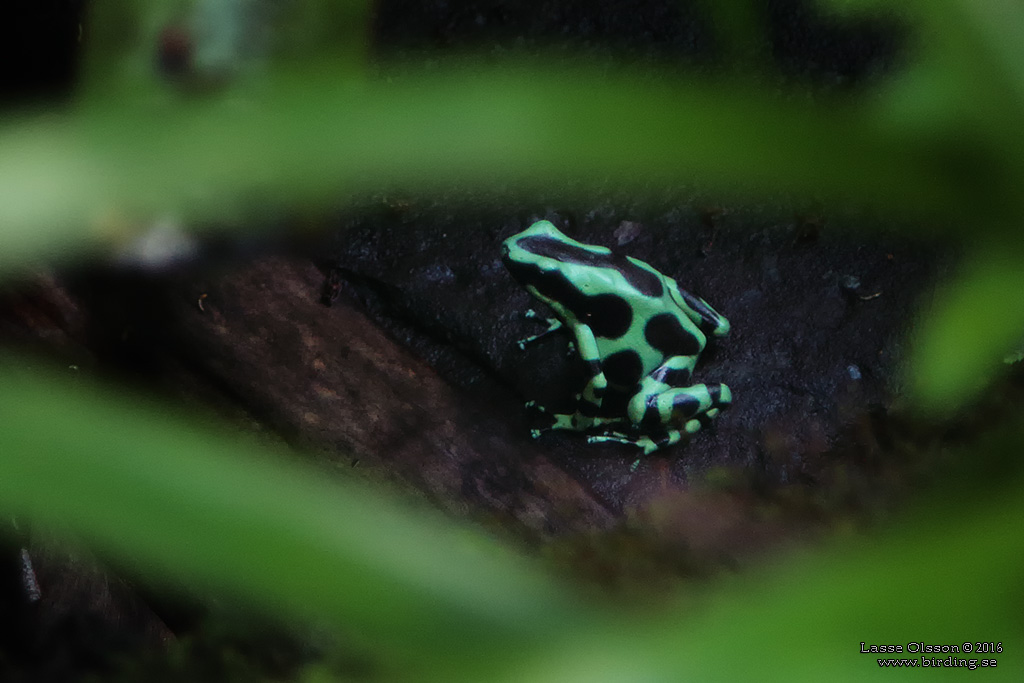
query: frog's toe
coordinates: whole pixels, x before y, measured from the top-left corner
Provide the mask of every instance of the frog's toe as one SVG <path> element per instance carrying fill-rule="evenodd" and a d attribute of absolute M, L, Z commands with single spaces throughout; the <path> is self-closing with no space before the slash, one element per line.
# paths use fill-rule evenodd
<path fill-rule="evenodd" d="M 557 428 L 560 423 L 560 415 L 550 412 L 543 406 L 534 401 L 529 401 L 526 406 L 531 415 L 529 421 L 533 425 L 530 431 L 533 438 L 537 438 L 542 434 Z"/>
<path fill-rule="evenodd" d="M 544 406 L 539 404 L 535 401 L 531 401 L 526 403 L 525 407 L 535 420 L 540 420 L 544 422 L 546 426 L 558 420 L 556 414 L 552 413 Z"/>
<path fill-rule="evenodd" d="M 639 445 L 637 439 L 622 433 L 613 431 L 608 431 L 601 434 L 588 436 L 586 441 L 591 444 L 600 443 L 620 443 L 635 446 Z"/>
<path fill-rule="evenodd" d="M 724 384 L 708 385 L 708 392 L 712 405 L 721 411 L 730 406 L 732 402 L 732 396 L 730 388 Z"/>
<path fill-rule="evenodd" d="M 520 351 L 525 351 L 526 347 L 534 342 L 541 337 L 539 335 L 533 335 L 520 339 L 515 342 L 516 345 Z"/>

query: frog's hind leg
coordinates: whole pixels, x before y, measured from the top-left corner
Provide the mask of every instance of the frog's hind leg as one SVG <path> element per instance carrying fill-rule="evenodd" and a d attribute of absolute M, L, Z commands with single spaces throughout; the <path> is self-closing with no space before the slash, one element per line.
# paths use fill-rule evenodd
<path fill-rule="evenodd" d="M 630 420 L 643 432 L 649 432 L 672 425 L 691 435 L 708 424 L 731 404 L 731 391 L 726 384 L 699 384 L 690 387 L 670 389 L 655 393 L 639 393 L 632 398 L 628 410 Z"/>
<path fill-rule="evenodd" d="M 633 429 L 629 433 L 611 430 L 604 433 L 588 437 L 589 443 L 612 442 L 628 444 L 641 449 L 645 456 L 661 449 L 687 440 L 702 428 L 708 426 L 712 420 L 731 404 L 731 392 L 725 384 L 701 385 L 670 389 L 655 393 L 639 393 L 630 400 L 629 414 Z"/>
<path fill-rule="evenodd" d="M 732 401 L 731 391 L 726 384 L 715 384 L 705 385 L 701 384 L 688 389 L 696 389 L 696 397 L 700 402 L 700 408 L 692 415 L 692 419 L 686 423 L 686 431 L 693 433 L 699 428 L 690 427 L 693 420 L 698 421 L 702 427 L 708 426 L 712 420 L 731 405 Z M 682 394 L 688 390 L 677 390 Z M 678 400 L 674 398 L 674 403 Z M 684 416 L 685 411 L 681 411 Z"/>

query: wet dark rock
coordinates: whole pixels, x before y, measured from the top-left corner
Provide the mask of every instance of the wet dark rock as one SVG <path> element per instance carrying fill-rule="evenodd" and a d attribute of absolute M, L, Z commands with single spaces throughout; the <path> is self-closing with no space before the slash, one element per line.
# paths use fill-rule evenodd
<path fill-rule="evenodd" d="M 733 388 L 734 407 L 691 442 L 651 459 L 667 458 L 680 482 L 717 467 L 746 467 L 757 460 L 758 434 L 778 420 L 792 420 L 801 413 L 814 414 L 824 439 L 831 443 L 845 426 L 837 405 L 846 366 L 861 367 L 862 406 L 886 399 L 886 379 L 900 373 L 899 356 L 882 353 L 898 347 L 913 318 L 917 300 L 930 283 L 935 250 L 881 233 L 867 239 L 825 227 L 815 245 L 795 244 L 789 224 L 763 220 L 755 213 L 736 211 L 719 227 L 714 249 L 702 256 L 691 248 L 704 229 L 699 214 L 674 208 L 660 215 L 649 207 L 635 206 L 632 216 L 646 227 L 644 238 L 635 240 L 625 252 L 649 262 L 707 300 L 731 320 L 733 333 L 707 350 L 698 366 L 694 381 L 725 382 Z M 583 379 L 579 362 L 568 350 L 567 335 L 554 335 L 520 351 L 513 342 L 540 330 L 522 314 L 529 307 L 543 308 L 494 263 L 501 239 L 525 228 L 530 209 L 440 215 L 425 205 L 413 220 L 396 224 L 370 216 L 357 228 L 341 231 L 330 263 L 353 275 L 351 292 L 392 335 L 434 366 L 449 382 L 480 402 L 504 396 L 565 409 Z M 530 445 L 583 481 L 615 510 L 636 502 L 637 492 L 628 488 L 635 451 L 626 446 L 586 444 L 578 434 L 551 434 Z M 620 213 L 630 213 L 622 206 L 616 213 L 589 212 L 577 220 L 570 236 L 588 243 L 615 245 Z M 873 300 L 843 298 L 835 272 L 856 272 L 884 293 Z M 412 275 L 443 268 L 445 264 L 462 276 L 442 282 Z M 525 432 L 524 412 L 517 407 L 503 418 Z M 599 471 L 592 468 L 595 460 L 606 463 Z M 370 238 L 377 246 L 376 252 L 366 247 Z"/>

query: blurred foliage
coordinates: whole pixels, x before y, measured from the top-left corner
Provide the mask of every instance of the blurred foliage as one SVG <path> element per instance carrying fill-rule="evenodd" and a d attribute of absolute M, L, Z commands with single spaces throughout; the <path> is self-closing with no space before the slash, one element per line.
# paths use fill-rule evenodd
<path fill-rule="evenodd" d="M 215 431 L 198 415 L 171 415 L 168 407 L 136 401 L 86 381 L 69 383 L 45 367 L 27 369 L 19 358 L 0 363 L 4 380 L 0 395 L 0 412 L 5 424 L 0 443 L 0 502 L 6 511 L 18 511 L 58 529 L 68 529 L 111 555 L 130 558 L 133 565 L 153 579 L 172 579 L 329 622 L 354 641 L 397 659 L 414 656 L 420 662 L 449 659 L 447 649 L 454 641 L 467 648 L 467 655 L 536 642 L 583 620 L 587 611 L 514 555 L 492 541 L 439 519 L 435 512 L 402 508 L 372 492 L 328 480 L 326 473 L 310 470 L 236 435 Z"/>
<path fill-rule="evenodd" d="M 702 188 L 791 193 L 847 201 L 855 196 L 893 210 L 952 215 L 971 205 L 959 170 L 929 159 L 935 155 L 896 132 L 881 133 L 855 108 L 815 107 L 716 83 L 672 85 L 626 73 L 612 75 L 527 65 L 482 73 L 469 67 L 392 84 L 354 85 L 329 72 L 290 77 L 285 73 L 266 74 L 257 94 L 152 104 L 124 100 L 0 131 L 0 143 L 9 151 L 0 158 L 0 221 L 11 226 L 0 266 L 57 250 L 73 253 L 103 237 L 102 227 L 112 213 L 142 216 L 171 211 L 189 218 L 233 217 L 258 196 L 262 207 L 285 201 L 322 202 L 354 197 L 382 185 L 427 193 L 457 184 L 488 188 L 500 185 L 528 190 L 567 188 L 566 178 L 576 178 L 576 192 L 603 187 L 613 176 L 622 190 L 643 193 L 684 179 Z"/>
<path fill-rule="evenodd" d="M 917 364 L 914 391 L 929 408 L 939 411 L 958 403 L 947 398 L 958 394 L 973 395 L 984 389 L 1019 341 L 1024 330 L 1024 258 L 1016 250 L 993 246 L 983 250 L 980 245 L 962 267 L 959 277 L 940 292 L 932 311 L 917 331 L 915 349 Z"/>
<path fill-rule="evenodd" d="M 169 213 L 192 221 L 247 217 L 250 204 L 328 206 L 384 185 L 427 194 L 446 187 L 548 189 L 593 193 L 613 184 L 633 193 L 678 186 L 725 196 L 863 206 L 926 221 L 973 248 L 961 275 L 940 293 L 916 340 L 912 387 L 921 406 L 956 407 L 979 391 L 1021 332 L 1024 316 L 1020 229 L 1024 215 L 1024 39 L 1024 6 L 992 0 L 905 2 L 897 9 L 912 28 L 913 62 L 874 92 L 813 99 L 789 97 L 765 76 L 752 85 L 740 66 L 764 58 L 747 3 L 713 3 L 731 69 L 691 80 L 529 60 L 494 67 L 468 61 L 427 75 L 413 69 L 388 84 L 366 70 L 368 3 L 297 2 L 241 35 L 239 13 L 274 4 L 196 0 L 195 4 L 109 0 L 93 3 L 81 98 L 64 111 L 23 113 L 0 122 L 0 269 L 8 273 L 41 258 L 82 258 L 128 239 L 154 216 Z M 11 360 L 4 363 L 0 398 L 0 504 L 9 512 L 30 515 L 163 578 L 239 595 L 267 607 L 331 623 L 356 643 L 396 662 L 395 673 L 426 679 L 588 680 L 822 677 L 860 679 L 876 658 L 858 653 L 861 640 L 887 643 L 1003 640 L 999 672 L 1020 664 L 1021 620 L 1021 483 L 987 501 L 940 506 L 882 537 L 782 564 L 773 573 L 723 584 L 710 596 L 688 598 L 657 622 L 591 611 L 511 553 L 477 534 L 308 470 L 159 407 Z M 200 16 L 212 28 L 188 59 L 156 75 L 161 49 L 184 49 L 166 29 Z M 896 11 L 889 3 L 829 0 L 841 11 Z M 1024 442 L 1018 433 L 988 448 L 1019 453 Z"/>
<path fill-rule="evenodd" d="M 375 654 L 389 675 L 428 680 L 674 681 L 691 677 L 790 680 L 827 671 L 830 678 L 858 680 L 877 665 L 874 656 L 860 653 L 860 642 L 945 644 L 965 640 L 1002 640 L 1005 649 L 995 657 L 1005 673 L 1024 663 L 1014 646 L 1024 635 L 1020 611 L 1024 538 L 1018 531 L 1024 493 L 1019 476 L 977 492 L 961 491 L 957 505 L 949 505 L 947 490 L 902 525 L 870 540 L 846 538 L 825 551 L 794 557 L 772 568 L 723 581 L 713 590 L 679 597 L 654 616 L 611 613 L 583 603 L 499 544 L 421 509 L 411 509 L 264 451 L 253 441 L 220 431 L 195 415 L 175 415 L 165 407 L 131 399 L 78 377 L 72 383 L 44 367 L 25 367 L 22 359 L 8 357 L 2 365 L 0 459 L 0 498 L 3 508 L 73 534 L 154 580 L 184 582 L 194 588 L 237 597 L 260 607 L 334 626 L 352 647 Z M 1024 441 L 1019 431 L 990 439 L 983 447 L 990 452 L 1018 453 Z"/>

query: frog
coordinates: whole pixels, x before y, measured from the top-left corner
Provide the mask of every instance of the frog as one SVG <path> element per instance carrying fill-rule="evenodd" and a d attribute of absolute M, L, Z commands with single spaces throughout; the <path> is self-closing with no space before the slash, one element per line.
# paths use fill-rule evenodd
<path fill-rule="evenodd" d="M 643 261 L 601 245 L 584 244 L 565 235 L 552 222 L 540 219 L 502 243 L 502 259 L 509 272 L 532 296 L 552 310 L 555 317 L 547 318 L 529 309 L 526 317 L 548 323 L 545 330 L 517 342 L 520 349 L 561 329 L 571 333 L 570 351 L 578 355 L 585 367 L 585 384 L 576 396 L 573 413 L 556 413 L 532 401 L 526 406 L 547 417 L 547 426 L 530 430 L 534 439 L 553 429 L 587 433 L 588 443 L 617 442 L 640 448 L 645 455 L 689 439 L 732 404 L 732 393 L 725 383 L 691 384 L 691 376 L 710 336 L 725 337 L 730 331 L 730 322 L 705 301 L 681 288 L 676 281 Z"/>

